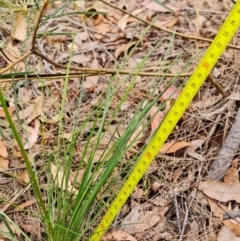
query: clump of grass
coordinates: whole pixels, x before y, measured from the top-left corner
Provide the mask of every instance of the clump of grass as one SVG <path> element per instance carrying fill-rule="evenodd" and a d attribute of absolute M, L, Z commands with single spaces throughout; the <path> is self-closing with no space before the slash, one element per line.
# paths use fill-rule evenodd
<path fill-rule="evenodd" d="M 28 11 L 27 5 L 26 2 L 20 1 L 15 1 L 1 0 L 0 3 L 0 8 L 3 14 L 3 12 L 8 12 L 10 11 L 13 12 L 24 12 Z"/>
<path fill-rule="evenodd" d="M 62 139 L 65 129 L 65 123 L 64 119 L 67 99 L 67 92 L 69 84 L 69 77 L 71 61 L 71 57 L 69 58 L 62 93 L 59 114 L 58 133 L 53 151 L 49 154 L 44 152 L 46 148 L 42 145 L 42 156 L 48 155 L 47 161 L 41 168 L 41 173 L 45 173 L 47 190 L 43 192 L 39 183 L 39 171 L 32 164 L 29 160 L 28 155 L 24 149 L 20 135 L 8 111 L 3 93 L 0 91 L 0 100 L 6 114 L 7 119 L 13 135 L 18 144 L 25 162 L 30 178 L 31 186 L 37 201 L 40 218 L 44 226 L 45 234 L 44 240 L 88 240 L 103 214 L 106 210 L 120 188 L 136 164 L 138 156 L 137 154 L 127 162 L 124 161 L 126 154 L 131 147 L 129 141 L 134 132 L 142 125 L 142 132 L 146 134 L 150 121 L 148 118 L 148 113 L 151 107 L 156 104 L 162 93 L 158 95 L 154 94 L 164 80 L 164 76 L 160 78 L 155 78 L 152 90 L 147 97 L 142 98 L 141 102 L 137 105 L 132 116 L 127 124 L 123 133 L 119 134 L 121 125 L 125 121 L 124 116 L 118 119 L 115 130 L 109 138 L 109 141 L 98 160 L 98 162 L 95 162 L 98 150 L 105 133 L 121 111 L 121 105 L 127 99 L 136 83 L 137 73 L 141 71 L 149 56 L 165 41 L 169 40 L 162 38 L 153 49 L 148 51 L 140 63 L 133 69 L 134 75 L 122 77 L 117 71 L 109 80 L 102 92 L 102 100 L 97 107 L 89 112 L 81 123 L 77 122 L 77 116 L 71 127 L 72 137 L 71 141 L 66 141 Z M 136 50 L 151 26 L 148 26 L 145 31 L 136 44 L 116 68 L 120 70 L 125 69 L 125 65 Z M 68 180 L 70 179 L 72 168 L 79 172 L 84 169 L 84 172 L 80 183 L 77 183 L 77 177 L 72 185 L 77 189 L 77 193 L 71 193 Z M 122 87 L 122 83 L 126 83 L 128 86 L 125 91 L 116 104 L 114 112 L 111 108 L 114 98 Z M 174 37 L 173 35 L 163 59 L 159 64 L 160 67 L 165 65 L 173 43 Z M 82 140 L 85 144 L 81 151 L 76 166 L 75 153 L 75 148 Z M 52 177 L 50 170 L 52 164 L 56 165 L 58 171 L 55 178 Z M 76 106 L 76 110 L 81 110 L 83 103 L 79 101 Z M 168 87 L 177 80 L 178 75 L 169 81 Z M 84 132 L 88 125 L 88 132 L 83 141 Z M 27 235 L 22 232 L 26 239 L 30 240 Z M 182 71 L 189 67 L 190 61 Z M 9 221 L 10 219 L 4 214 L 4 218 Z M 81 92 L 80 100 L 85 93 Z M 61 173 L 62 179 L 57 178 Z M 117 81 L 121 77 L 121 84 Z M 163 108 L 164 102 L 159 108 Z M 138 28 L 134 29 L 137 33 Z"/>

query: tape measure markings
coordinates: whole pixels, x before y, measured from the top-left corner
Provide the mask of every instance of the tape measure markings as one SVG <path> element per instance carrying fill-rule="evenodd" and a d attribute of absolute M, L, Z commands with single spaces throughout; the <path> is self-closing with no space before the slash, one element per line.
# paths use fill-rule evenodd
<path fill-rule="evenodd" d="M 141 155 L 138 162 L 126 181 L 99 224 L 91 238 L 88 240 L 93 241 L 100 241 L 102 236 L 111 224 L 133 191 L 139 181 L 147 170 L 154 158 L 159 152 L 159 150 L 166 140 L 187 108 L 214 66 L 235 33 L 240 26 L 240 0 L 238 0 L 227 17 L 224 23 L 213 41 L 202 58 L 195 70 L 189 79 L 181 93 L 171 108 L 150 142 Z"/>

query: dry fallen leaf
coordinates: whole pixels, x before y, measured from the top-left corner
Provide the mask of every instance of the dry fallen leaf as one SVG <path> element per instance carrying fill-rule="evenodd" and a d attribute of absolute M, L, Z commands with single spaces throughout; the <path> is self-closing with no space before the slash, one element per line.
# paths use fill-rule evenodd
<path fill-rule="evenodd" d="M 99 76 L 90 76 L 86 77 L 86 79 L 83 83 L 83 89 L 89 91 L 89 92 L 93 92 L 98 82 Z"/>
<path fill-rule="evenodd" d="M 22 155 L 21 151 L 20 151 L 18 146 L 16 144 L 13 149 L 13 155 L 17 158 L 22 158 Z"/>
<path fill-rule="evenodd" d="M 179 16 L 177 14 L 176 16 L 166 23 L 165 24 L 163 27 L 168 27 L 169 28 L 174 26 L 179 20 Z"/>
<path fill-rule="evenodd" d="M 202 138 L 201 139 L 197 139 L 193 140 L 190 142 L 190 146 L 187 148 L 186 149 L 186 153 L 189 151 L 194 151 L 199 148 L 201 148 L 204 143 L 205 143 L 206 139 Z"/>
<path fill-rule="evenodd" d="M 21 56 L 21 54 L 17 46 L 12 45 L 14 44 L 8 43 L 7 48 L 4 49 L 4 51 L 5 55 L 9 58 L 6 58 L 6 57 L 2 55 L 2 56 L 9 64 L 13 64 L 11 63 L 14 62 Z M 25 64 L 22 62 L 21 62 L 17 64 L 14 68 L 19 71 L 24 70 L 25 68 Z"/>
<path fill-rule="evenodd" d="M 30 180 L 27 170 L 24 170 L 24 171 L 17 175 L 17 178 L 27 184 L 31 181 Z"/>
<path fill-rule="evenodd" d="M 33 113 L 34 109 L 34 105 L 32 104 L 30 105 L 24 109 L 20 111 L 16 114 L 13 116 L 13 120 L 17 120 L 19 118 L 21 120 L 27 118 Z"/>
<path fill-rule="evenodd" d="M 159 12 L 175 12 L 179 11 L 179 8 L 178 8 L 174 6 L 169 4 L 165 4 L 161 5 L 156 1 L 152 0 L 154 1 L 149 2 L 149 0 L 145 0 L 145 1 L 140 4 L 140 5 L 144 6 L 149 9 Z"/>
<path fill-rule="evenodd" d="M 83 54 L 76 54 L 74 55 L 73 55 L 71 59 L 72 61 L 73 62 L 74 62 L 78 64 L 82 64 L 84 66 L 89 62 L 91 61 L 91 57 Z"/>
<path fill-rule="evenodd" d="M 162 93 L 161 98 L 165 100 L 172 99 L 176 99 L 179 95 L 181 93 L 182 89 L 177 87 L 173 85 L 172 85 L 166 89 L 161 86 L 160 89 L 160 90 Z"/>
<path fill-rule="evenodd" d="M 127 24 L 129 16 L 130 15 L 126 14 L 118 21 L 118 26 L 123 32 Z"/>
<path fill-rule="evenodd" d="M 123 111 L 127 110 L 131 105 L 130 101 L 124 101 L 121 105 L 120 109 Z"/>
<path fill-rule="evenodd" d="M 234 219 L 223 220 L 222 222 L 224 226 L 229 228 L 233 231 L 234 231 L 237 236 L 239 236 L 240 234 L 240 219 L 239 217 L 235 217 Z M 223 209 L 227 212 L 232 211 L 239 211 L 237 207 L 236 206 L 235 210 L 232 210 L 231 207 L 231 203 L 230 205 L 229 203 L 228 208 Z"/>
<path fill-rule="evenodd" d="M 231 211 L 231 209 L 229 210 L 230 207 L 225 206 L 222 204 L 218 202 L 218 204 L 210 199 L 208 199 L 208 202 L 210 206 L 211 210 L 214 214 L 215 216 L 220 218 L 221 220 L 222 218 L 224 213 L 230 211 Z M 229 228 L 235 232 L 239 237 L 240 233 L 240 224 L 238 223 L 240 220 L 238 217 L 236 219 L 238 222 L 232 219 L 226 220 L 223 221 L 224 226 L 228 227 Z"/>
<path fill-rule="evenodd" d="M 134 132 L 130 138 L 127 145 L 131 145 L 130 150 L 130 151 L 134 152 L 134 151 L 133 147 L 137 145 L 139 142 L 139 141 L 143 136 L 143 127 L 140 125 Z"/>
<path fill-rule="evenodd" d="M 89 35 L 86 31 L 82 32 L 77 32 L 74 38 L 74 42 L 77 46 L 81 46 L 83 41 L 86 41 Z"/>
<path fill-rule="evenodd" d="M 235 159 L 231 167 L 229 168 L 224 177 L 224 183 L 239 183 L 239 179 L 238 166 L 238 159 Z"/>
<path fill-rule="evenodd" d="M 132 41 L 132 42 L 125 44 L 121 44 L 123 45 L 118 46 L 115 52 L 114 57 L 117 59 L 120 55 L 122 53 L 127 51 L 130 47 L 134 46 L 137 42 L 138 41 Z"/>
<path fill-rule="evenodd" d="M 80 183 L 83 175 L 85 171 L 86 170 L 75 170 L 77 171 L 72 171 L 70 174 L 69 178 L 70 182 L 74 185 L 77 183 Z"/>
<path fill-rule="evenodd" d="M 6 117 L 5 113 L 2 107 L 0 107 L 0 117 Z M 15 107 L 9 107 L 8 110 L 10 114 L 11 116 L 12 114 L 12 113 L 15 109 Z"/>
<path fill-rule="evenodd" d="M 99 79 L 99 76 L 97 75 L 93 76 L 87 76 L 85 81 L 83 83 L 83 89 L 84 89 L 90 92 L 94 92 L 93 91 L 97 84 Z M 98 63 L 96 59 L 94 60 L 93 61 L 91 65 L 92 68 L 94 69 L 98 68 Z"/>
<path fill-rule="evenodd" d="M 38 96 L 34 101 L 35 104 L 34 105 L 33 112 L 31 113 L 30 114 L 27 119 L 27 124 L 31 123 L 31 122 L 39 116 L 41 116 L 43 111 L 44 101 L 43 97 L 42 96 Z M 30 106 L 28 111 L 31 112 L 31 107 Z"/>
<path fill-rule="evenodd" d="M 135 238 L 126 232 L 119 230 L 115 230 L 117 231 L 113 231 L 106 234 L 104 236 L 101 240 L 104 241 L 121 241 L 125 240 L 130 241 L 138 241 Z"/>
<path fill-rule="evenodd" d="M 29 200 L 17 206 L 14 210 L 15 211 L 21 211 L 26 207 L 30 206 L 36 203 L 36 200 L 34 199 L 30 199 L 32 200 Z"/>
<path fill-rule="evenodd" d="M 166 143 L 161 147 L 160 152 L 161 153 L 173 153 L 185 147 L 191 146 L 190 145 L 190 143 L 188 142 L 183 141 L 179 142 L 181 141 L 175 142 L 176 141 L 173 141 Z"/>
<path fill-rule="evenodd" d="M 58 169 L 55 165 L 51 163 L 51 173 L 53 177 L 54 181 L 55 181 L 60 189 L 69 191 L 70 193 L 77 194 L 78 190 L 73 187 L 69 179 L 67 182 L 67 186 L 66 187 L 66 182 L 64 172 L 60 169 Z"/>
<path fill-rule="evenodd" d="M 23 224 L 22 222 L 21 227 L 24 231 L 25 231 L 29 233 L 31 233 L 31 235 L 37 235 L 39 231 L 38 230 L 37 228 L 36 230 L 36 225 L 32 224 Z"/>
<path fill-rule="evenodd" d="M 162 185 L 158 180 L 156 180 L 152 183 L 151 184 L 151 190 L 155 193 L 157 193 L 159 189 Z"/>
<path fill-rule="evenodd" d="M 21 12 L 16 16 L 16 20 L 14 21 L 15 25 L 12 33 L 12 38 L 20 41 L 24 41 L 26 39 L 27 35 L 27 25 L 26 14 L 25 14 Z"/>
<path fill-rule="evenodd" d="M 75 8 L 79 11 L 80 10 L 84 10 L 85 8 L 85 0 L 76 0 L 78 1 L 74 1 Z"/>
<path fill-rule="evenodd" d="M 222 99 L 222 95 L 217 95 L 219 96 L 212 96 L 203 100 L 197 102 L 192 104 L 192 105 L 195 109 L 196 107 L 200 109 L 208 108 L 209 107 L 215 105 L 218 101 Z"/>
<path fill-rule="evenodd" d="M 191 222 L 190 221 L 189 226 L 186 233 L 184 235 L 185 238 L 183 239 L 186 241 L 190 241 L 199 239 L 197 238 L 199 237 L 195 235 L 199 233 L 198 232 L 200 228 L 200 227 L 199 223 L 195 220 Z"/>
<path fill-rule="evenodd" d="M 8 155 L 7 149 L 5 145 L 1 140 L 0 142 L 0 154 L 1 156 L 6 158 Z"/>
<path fill-rule="evenodd" d="M 186 148 L 185 153 L 194 158 L 197 160 L 202 161 L 204 160 L 204 157 L 196 152 L 195 151 L 196 149 L 201 148 L 204 143 L 205 143 L 206 139 L 202 138 L 204 139 L 197 139 L 190 142 L 190 146 Z"/>
<path fill-rule="evenodd" d="M 223 183 L 215 181 L 200 181 L 199 184 L 199 190 L 203 191 L 207 196 L 217 200 L 221 202 L 227 202 L 233 200 L 237 201 L 235 202 L 240 202 L 240 184 L 233 184 Z"/>
<path fill-rule="evenodd" d="M 240 223 L 240 218 L 237 217 L 237 218 L 234 219 L 236 220 L 232 219 L 223 221 L 223 224 L 227 227 L 231 228 L 231 230 L 233 230 L 237 236 L 240 236 L 240 226 L 239 221 Z"/>
<path fill-rule="evenodd" d="M 182 177 L 180 181 L 179 179 L 177 183 L 173 185 L 173 189 L 172 187 L 170 191 L 169 189 L 169 193 L 171 193 L 171 195 L 177 195 L 179 193 L 189 190 L 193 183 L 194 183 L 195 177 L 193 173 L 189 170 L 187 176 L 183 178 Z"/>
<path fill-rule="evenodd" d="M 104 155 L 107 155 L 105 154 L 111 152 L 111 149 L 112 145 L 110 142 L 110 145 L 106 146 L 105 149 L 100 149 L 95 152 L 94 158 L 93 162 L 95 163 L 97 162 L 102 158 L 103 158 Z"/>
<path fill-rule="evenodd" d="M 37 142 L 38 136 L 40 125 L 40 121 L 37 119 L 35 119 L 34 127 L 32 132 L 28 139 L 27 143 L 24 145 L 24 149 L 27 150 L 29 149 Z"/>
<path fill-rule="evenodd" d="M 154 198 L 148 201 L 150 202 L 157 206 L 162 207 L 168 206 L 171 202 L 171 198 L 170 195 L 159 195 Z"/>
<path fill-rule="evenodd" d="M 136 19 L 132 18 L 127 14 L 125 14 L 118 22 L 118 24 L 117 24 L 120 29 L 124 32 L 125 29 L 127 25 L 127 23 L 132 22 L 138 21 Z M 141 8 L 135 10 L 131 13 L 132 15 L 136 16 L 145 10 L 145 7 Z"/>
<path fill-rule="evenodd" d="M 103 15 L 97 15 L 97 17 L 94 23 L 96 25 L 101 24 L 102 21 L 103 23 L 104 17 Z"/>
<path fill-rule="evenodd" d="M 97 31 L 102 34 L 106 34 L 110 32 L 111 30 L 111 28 L 109 24 L 105 23 L 101 23 L 99 24 L 94 27 L 96 31 Z"/>
<path fill-rule="evenodd" d="M 66 139 L 69 141 L 71 141 L 74 135 L 74 133 L 72 132 L 70 133 L 64 133 L 59 136 Z"/>
<path fill-rule="evenodd" d="M 222 225 L 222 226 L 218 234 L 218 236 L 217 241 L 240 241 L 240 240 L 239 236 L 238 238 L 235 232 L 229 228 Z"/>
<path fill-rule="evenodd" d="M 157 213 L 151 210 L 147 211 L 141 211 L 140 208 L 142 207 L 138 206 L 134 208 L 133 208 L 129 214 L 125 217 L 123 218 L 122 223 L 122 230 L 123 230 L 131 234 L 141 232 L 150 228 L 160 221 L 160 216 L 156 214 Z"/>
<path fill-rule="evenodd" d="M 160 111 L 158 111 L 158 107 L 154 106 L 152 106 L 149 112 L 151 118 L 153 118 L 151 124 L 151 131 L 152 133 L 158 128 L 164 117 L 164 113 Z"/>
<path fill-rule="evenodd" d="M 55 43 L 65 43 L 67 40 L 67 36 L 65 35 L 55 35 L 53 36 L 47 36 L 45 37 L 47 41 L 47 43 L 51 45 Z M 70 46 L 72 45 L 70 42 Z"/>
<path fill-rule="evenodd" d="M 9 160 L 4 158 L 5 157 L 0 156 L 0 170 L 3 170 L 8 169 L 9 165 Z"/>
<path fill-rule="evenodd" d="M 239 102 L 240 98 L 240 93 L 238 92 L 236 93 L 234 92 L 230 94 L 227 98 L 227 99 L 234 100 L 238 100 Z"/>
<path fill-rule="evenodd" d="M 57 114 L 50 119 L 46 118 L 46 115 L 45 117 L 44 112 L 41 116 L 40 120 L 45 123 L 51 123 L 49 124 L 59 123 L 59 122 L 61 118 L 60 119 L 60 114 Z"/>
<path fill-rule="evenodd" d="M 208 202 L 210 206 L 212 213 L 217 217 L 221 219 L 222 219 L 223 215 L 223 213 L 227 211 L 227 207 L 224 205 L 220 203 L 217 204 L 219 205 L 215 204 L 217 203 L 215 202 L 210 199 L 208 199 Z"/>
<path fill-rule="evenodd" d="M 9 227 L 12 231 L 12 232 L 18 236 L 20 236 L 20 233 L 18 227 L 17 229 L 17 225 L 14 225 L 8 222 L 7 225 L 7 227 L 5 223 L 0 223 L 0 232 L 1 236 L 5 237 L 8 240 L 16 240 L 16 236 L 15 239 L 13 239 L 12 235 L 10 234 Z"/>
<path fill-rule="evenodd" d="M 119 138 L 124 132 L 124 131 L 121 126 L 115 125 L 111 125 L 109 126 L 108 127 L 108 128 L 104 134 L 103 132 L 102 138 L 100 144 L 101 147 L 106 147 L 107 145 L 109 146 L 113 145 L 114 142 L 119 139 Z"/>
<path fill-rule="evenodd" d="M 144 194 L 144 190 L 140 188 L 136 187 L 135 186 L 134 192 L 133 190 L 132 196 L 134 199 L 138 199 L 143 198 Z"/>
<path fill-rule="evenodd" d="M 161 27 L 171 27 L 173 26 L 178 22 L 179 18 L 178 16 L 173 16 L 175 17 L 170 20 L 160 21 L 158 20 L 154 22 L 154 26 Z"/>
<path fill-rule="evenodd" d="M 24 106 L 27 104 L 29 105 L 31 98 L 32 100 L 34 90 L 32 89 L 27 88 L 23 87 L 21 88 L 19 88 L 18 95 L 17 95 L 19 100 L 21 100 L 21 105 L 25 105 Z"/>
<path fill-rule="evenodd" d="M 173 179 L 173 184 L 177 184 L 178 182 L 177 181 L 179 177 L 180 177 L 183 172 L 183 169 L 177 169 L 173 174 L 172 181 Z"/>

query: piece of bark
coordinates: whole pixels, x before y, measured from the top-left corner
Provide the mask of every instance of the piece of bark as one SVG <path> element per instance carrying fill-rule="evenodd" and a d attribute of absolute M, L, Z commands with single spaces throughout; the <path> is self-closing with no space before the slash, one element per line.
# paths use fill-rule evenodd
<path fill-rule="evenodd" d="M 223 220 L 234 219 L 235 219 L 239 217 L 240 217 L 240 210 L 238 210 L 240 209 L 228 212 L 223 213 Z"/>
<path fill-rule="evenodd" d="M 240 109 L 239 109 L 235 118 L 235 120 L 229 132 L 227 137 L 224 142 L 221 149 L 218 154 L 218 155 L 210 167 L 209 171 L 209 175 L 208 178 L 212 180 L 218 180 L 222 179 L 228 169 L 231 165 L 234 159 L 234 156 L 240 145 Z"/>

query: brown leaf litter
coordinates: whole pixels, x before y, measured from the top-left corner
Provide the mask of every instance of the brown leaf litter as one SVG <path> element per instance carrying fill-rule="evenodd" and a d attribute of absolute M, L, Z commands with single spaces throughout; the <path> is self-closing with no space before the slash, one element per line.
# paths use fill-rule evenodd
<path fill-rule="evenodd" d="M 113 0 L 106 3 L 102 1 L 77 1 L 64 7 L 63 13 L 78 11 L 95 12 L 95 15 L 86 14 L 66 15 L 56 18 L 48 18 L 39 28 L 33 44 L 43 56 L 28 55 L 34 21 L 29 21 L 24 13 L 17 14 L 1 33 L 4 49 L 0 56 L 0 70 L 9 73 L 20 71 L 32 72 L 38 74 L 33 78 L 22 78 L 0 83 L 7 101 L 9 111 L 21 137 L 30 160 L 36 166 L 42 193 L 46 202 L 46 173 L 51 171 L 51 179 L 56 188 L 75 195 L 82 178 L 85 167 L 98 140 L 96 134 L 100 127 L 101 115 L 107 107 L 102 103 L 108 95 L 108 90 L 113 90 L 105 123 L 93 161 L 95 166 L 107 161 L 103 154 L 112 155 L 114 145 L 125 132 L 138 106 L 142 104 L 141 108 L 155 100 L 146 115 L 146 120 L 139 124 L 126 143 L 128 148 L 123 159 L 112 175 L 117 181 L 109 193 L 116 193 L 124 177 L 120 172 L 129 164 L 134 165 L 140 150 L 149 140 L 182 90 L 186 78 L 180 75 L 174 81 L 168 77 L 169 73 L 176 75 L 183 69 L 190 59 L 206 49 L 217 32 L 230 9 L 231 3 L 225 0 L 208 2 L 192 0 L 169 1 L 163 6 L 156 1 L 150 0 L 117 1 Z M 130 240 L 135 241 L 156 240 L 239 240 L 239 216 L 226 219 L 227 213 L 238 213 L 240 201 L 239 192 L 239 178 L 238 125 L 234 127 L 232 136 L 229 131 L 235 121 L 240 99 L 239 91 L 239 66 L 240 60 L 239 32 L 233 39 L 234 48 L 228 47 L 216 65 L 212 73 L 229 97 L 224 98 L 210 82 L 206 81 L 162 148 L 158 155 L 114 222 L 111 231 L 104 236 L 103 240 Z M 45 234 L 31 188 L 27 189 L 29 178 L 22 156 L 9 128 L 4 111 L 0 108 L 1 129 L 0 152 L 0 182 L 1 210 L 7 213 L 34 240 L 44 240 Z M 73 141 L 77 131 L 84 124 L 74 148 L 70 179 L 65 181 L 65 164 L 61 158 L 65 155 L 64 147 Z M 79 73 L 74 68 L 121 70 L 134 71 L 134 75 L 117 74 L 113 82 L 113 72 L 105 74 Z M 64 5 L 64 0 L 50 3 L 43 16 L 48 16 Z M 71 74 L 68 80 L 58 74 L 65 74 L 64 67 L 67 63 L 71 57 Z M 56 149 L 59 153 L 57 166 L 54 160 L 48 168 L 46 164 Z M 65 82 L 68 81 L 65 104 L 62 117 L 60 114 Z M 196 58 L 193 63 L 184 70 L 183 74 L 192 72 L 200 58 Z M 137 65 L 142 65 L 142 71 L 156 76 L 138 75 Z M 96 203 L 103 198 L 108 199 L 110 194 L 100 193 L 96 199 Z M 14 227 L 10 226 L 19 241 L 24 239 Z M 213 176 L 213 172 L 222 173 L 223 181 L 215 176 L 210 180 L 209 176 Z M 51 79 L 38 77 L 43 74 L 56 75 Z M 49 35 L 52 30 L 58 33 L 75 33 L 71 34 Z M 4 224 L 0 222 L 1 230 L 8 232 Z M 85 119 L 90 113 L 94 113 L 85 124 Z M 90 234 L 94 229 L 96 223 L 88 229 Z M 83 155 L 85 145 L 89 145 L 87 152 Z M 216 165 L 215 158 L 224 160 Z M 146 23 L 153 21 L 153 26 L 149 27 Z M 63 129 L 59 135 L 59 122 Z M 148 50 L 152 52 L 145 61 Z M 88 142 L 88 136 L 93 132 L 92 138 Z M 29 18 L 35 20 L 34 16 L 30 14 Z M 26 53 L 26 58 L 18 60 Z M 79 159 L 83 163 L 79 169 Z M 13 68 L 8 67 L 17 61 Z M 233 136 L 237 142 L 232 144 Z M 99 177 L 97 172 L 94 182 Z"/>

